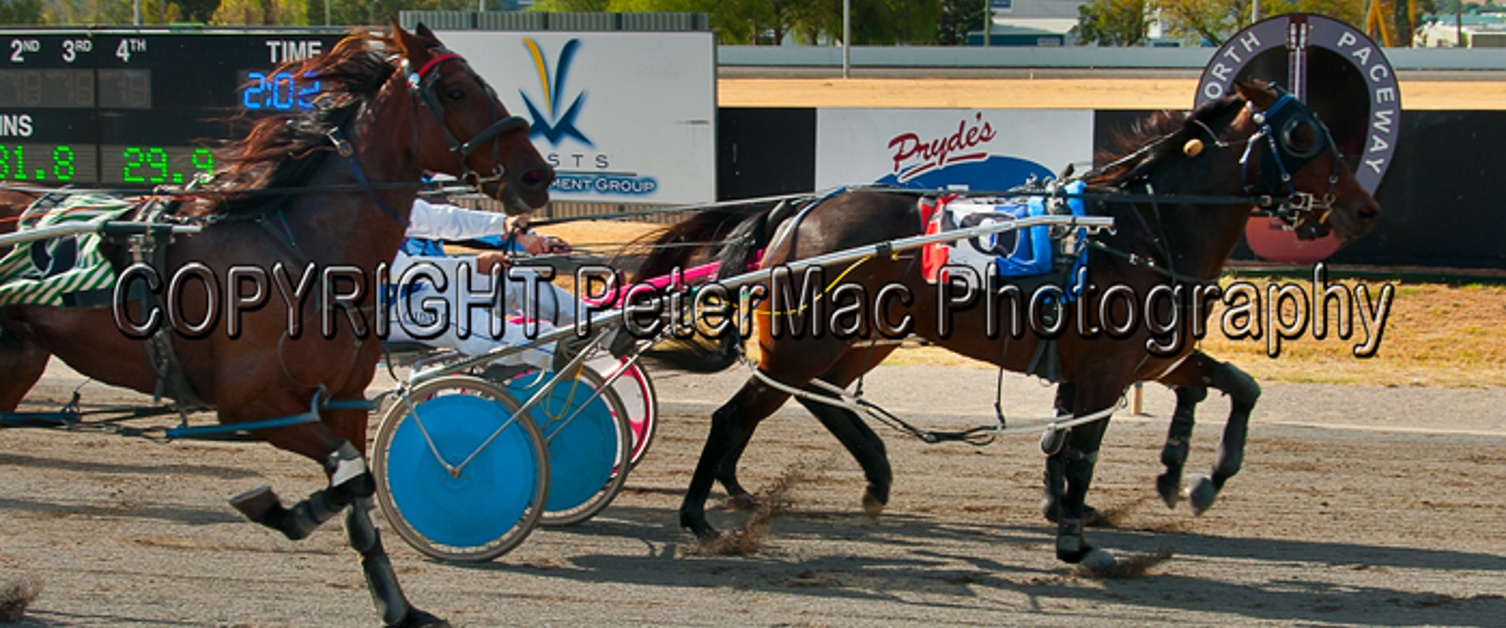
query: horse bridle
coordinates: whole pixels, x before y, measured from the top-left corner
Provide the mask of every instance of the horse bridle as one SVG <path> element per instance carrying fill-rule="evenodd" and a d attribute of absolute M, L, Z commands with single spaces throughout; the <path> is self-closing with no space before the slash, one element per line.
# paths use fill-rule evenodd
<path fill-rule="evenodd" d="M 1317 219 L 1320 223 L 1333 208 L 1341 158 L 1329 130 L 1315 114 L 1289 93 L 1273 83 L 1273 88 L 1280 97 L 1266 110 L 1255 111 L 1251 103 L 1252 118 L 1259 128 L 1247 141 L 1245 150 L 1240 159 L 1241 175 L 1247 193 L 1253 193 L 1258 189 L 1270 192 L 1285 188 L 1286 199 L 1273 213 L 1289 226 L 1295 226 L 1305 217 L 1319 210 L 1325 213 Z M 1329 179 L 1329 190 L 1321 199 L 1313 194 L 1297 190 L 1292 181 L 1292 172 L 1299 172 L 1327 151 L 1333 158 Z M 1297 147 L 1294 135 L 1304 126 L 1309 126 L 1315 139 L 1310 146 Z M 1265 147 L 1259 158 L 1255 182 L 1250 182 L 1249 171 L 1253 149 L 1258 143 Z"/>
<path fill-rule="evenodd" d="M 462 170 L 459 179 L 483 192 L 484 184 L 501 182 L 507 173 L 497 157 L 497 148 L 493 145 L 492 172 L 485 174 L 474 171 L 468 161 L 469 156 L 479 147 L 490 142 L 502 134 L 517 130 L 528 131 L 529 121 L 517 115 L 510 115 L 499 119 L 499 111 L 495 104 L 498 100 L 496 93 L 468 64 L 460 55 L 443 48 L 437 48 L 438 53 L 414 73 L 407 58 L 401 58 L 398 69 L 405 75 L 410 94 L 433 115 L 451 150 L 458 157 Z M 436 68 L 448 61 L 457 61 L 466 65 L 466 69 L 481 86 L 488 97 L 493 121 L 489 126 L 463 142 L 456 138 L 445 123 L 443 106 L 436 92 L 439 75 Z"/>

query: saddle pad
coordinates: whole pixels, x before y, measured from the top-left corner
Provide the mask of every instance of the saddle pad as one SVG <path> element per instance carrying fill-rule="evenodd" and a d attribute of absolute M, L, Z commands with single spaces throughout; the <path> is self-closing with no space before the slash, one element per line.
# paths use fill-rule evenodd
<path fill-rule="evenodd" d="M 930 244 L 922 250 L 922 266 L 927 282 L 938 283 L 945 279 L 944 266 L 970 266 L 984 278 L 992 266 L 1000 277 L 1030 277 L 1051 273 L 1056 267 L 1057 246 L 1053 239 L 1050 225 L 1040 225 L 971 238 Z M 935 208 L 923 207 L 922 215 L 928 215 L 925 233 L 929 235 L 986 225 L 1008 222 L 1020 218 L 1048 215 L 1047 197 L 1038 195 L 1011 199 L 980 199 L 952 196 L 938 198 Z M 1080 198 L 1069 197 L 1066 204 L 1072 215 L 1084 215 L 1084 208 Z M 1081 183 L 1075 183 L 1066 190 L 1073 195 L 1081 191 Z"/>
<path fill-rule="evenodd" d="M 0 306 L 23 304 L 31 305 L 62 306 L 72 304 L 71 295 L 114 289 L 116 271 L 98 250 L 103 239 L 98 233 L 84 233 L 17 243 L 0 261 Z M 18 224 L 17 233 L 51 226 L 117 220 L 132 210 L 133 204 L 111 196 L 79 193 L 49 207 L 42 207 L 40 202 L 24 211 Z"/>

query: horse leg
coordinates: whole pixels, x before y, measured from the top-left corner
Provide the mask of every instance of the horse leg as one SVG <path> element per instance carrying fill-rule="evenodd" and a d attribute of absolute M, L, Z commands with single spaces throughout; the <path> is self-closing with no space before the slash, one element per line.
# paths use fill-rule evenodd
<path fill-rule="evenodd" d="M 757 377 L 749 379 L 736 395 L 712 414 L 711 428 L 680 509 L 680 525 L 704 540 L 715 538 L 718 532 L 706 521 L 704 508 L 717 474 L 732 451 L 740 452 L 751 437 L 758 423 L 778 409 L 790 395 L 764 385 Z"/>
<path fill-rule="evenodd" d="M 1041 446 L 1047 456 L 1044 477 L 1044 493 L 1041 506 L 1043 514 L 1049 522 L 1056 523 L 1060 520 L 1061 499 L 1065 491 L 1065 462 L 1063 456 L 1058 455 L 1064 447 L 1069 434 L 1065 431 L 1058 430 L 1049 432 L 1043 435 Z M 1058 387 L 1054 403 L 1054 416 L 1063 416 L 1070 415 L 1072 410 L 1072 400 L 1075 395 L 1075 386 L 1070 383 L 1060 383 Z"/>
<path fill-rule="evenodd" d="M 892 482 L 892 473 L 885 446 L 880 437 L 853 411 L 802 398 L 800 402 L 839 440 L 864 470 L 868 483 L 862 496 L 864 511 L 871 518 L 877 519 L 888 501 Z M 845 388 L 894 351 L 894 346 L 853 348 L 819 379 L 840 388 Z M 717 479 L 728 492 L 731 503 L 742 509 L 754 507 L 757 501 L 739 483 L 736 476 L 736 467 L 749 440 L 743 440 L 728 452 L 717 473 Z M 803 388 L 808 392 L 829 397 L 829 392 L 813 385 Z"/>
<path fill-rule="evenodd" d="M 444 621 L 411 605 L 404 596 L 369 513 L 372 508 L 375 483 L 362 453 L 351 441 L 321 422 L 273 430 L 257 434 L 275 446 L 316 459 L 321 463 L 329 479 L 329 485 L 288 509 L 269 487 L 261 487 L 232 498 L 230 503 L 249 519 L 278 531 L 294 541 L 304 538 L 323 523 L 344 509 L 347 537 L 352 548 L 360 555 L 363 572 L 377 610 L 386 626 L 428 626 L 447 625 Z M 355 424 L 365 426 L 365 410 L 354 409 L 322 412 L 330 424 L 339 426 L 339 432 L 353 433 Z M 365 443 L 363 432 L 356 442 Z"/>
<path fill-rule="evenodd" d="M 1195 515 L 1200 515 L 1213 505 L 1224 484 L 1240 470 L 1247 440 L 1248 425 L 1251 412 L 1261 393 L 1260 387 L 1253 378 L 1228 362 L 1216 363 L 1209 372 L 1209 382 L 1211 386 L 1230 395 L 1231 410 L 1222 436 L 1217 459 L 1209 476 L 1199 476 L 1191 484 L 1188 494 L 1189 503 Z"/>
<path fill-rule="evenodd" d="M 1177 402 L 1161 455 L 1161 460 L 1166 470 L 1156 479 L 1156 490 L 1169 508 L 1174 508 L 1180 499 L 1184 466 L 1190 451 L 1190 440 L 1195 424 L 1195 412 L 1197 404 L 1206 399 L 1207 389 L 1202 386 L 1183 386 L 1175 389 Z"/>
<path fill-rule="evenodd" d="M 802 399 L 801 403 L 844 445 L 864 470 L 869 483 L 862 498 L 865 513 L 876 519 L 887 503 L 892 482 L 892 474 L 883 442 L 857 415 L 848 411 L 837 413 L 828 411 L 836 409 L 824 404 L 812 404 Z M 894 351 L 898 346 L 850 348 L 820 379 L 843 389 Z M 716 479 L 728 493 L 730 505 L 737 509 L 750 509 L 756 507 L 757 502 L 753 495 L 743 487 L 737 477 L 737 465 L 752 436 L 756 423 L 749 430 L 744 438 L 730 447 L 717 470 Z M 830 394 L 818 388 L 806 387 L 807 391 L 819 394 Z"/>
<path fill-rule="evenodd" d="M 1064 444 L 1048 463 L 1059 465 L 1065 481 L 1058 496 L 1059 517 L 1056 542 L 1056 555 L 1061 561 L 1094 567 L 1113 563 L 1113 556 L 1088 544 L 1084 535 L 1085 497 L 1091 483 L 1099 451 L 1110 417 L 1106 416 L 1098 420 L 1071 428 Z M 1117 400 L 1117 392 L 1089 382 L 1077 384 L 1072 405 L 1075 416 L 1084 416 L 1113 406 Z"/>
<path fill-rule="evenodd" d="M 13 412 L 27 393 L 43 375 L 50 355 L 40 347 L 23 337 L 0 329 L 0 411 Z"/>
<path fill-rule="evenodd" d="M 1170 507 L 1174 507 L 1181 495 L 1182 472 L 1190 447 L 1188 442 L 1193 429 L 1195 406 L 1206 398 L 1206 389 L 1211 386 L 1228 394 L 1231 400 L 1231 409 L 1221 442 L 1219 455 L 1210 476 L 1197 476 L 1190 485 L 1187 496 L 1195 514 L 1200 514 L 1212 506 L 1224 483 L 1241 469 L 1250 413 L 1260 395 L 1260 387 L 1253 379 L 1230 363 L 1220 362 L 1200 352 L 1194 352 L 1189 359 L 1162 378 L 1160 382 L 1176 388 L 1177 405 L 1161 457 L 1167 471 L 1157 478 L 1157 491 Z"/>
<path fill-rule="evenodd" d="M 861 497 L 864 512 L 870 518 L 877 521 L 889 499 L 893 477 L 884 442 L 856 413 L 846 408 L 834 406 L 822 402 L 801 398 L 800 403 L 818 419 L 843 445 L 863 469 L 867 483 Z M 830 394 L 818 388 L 807 387 L 808 392 Z"/>
<path fill-rule="evenodd" d="M 716 473 L 716 481 L 722 485 L 728 495 L 728 503 L 734 510 L 749 510 L 757 507 L 757 499 L 745 488 L 741 484 L 737 477 L 737 464 L 752 437 L 752 430 L 750 429 L 746 438 L 733 445 L 726 454 Z"/>

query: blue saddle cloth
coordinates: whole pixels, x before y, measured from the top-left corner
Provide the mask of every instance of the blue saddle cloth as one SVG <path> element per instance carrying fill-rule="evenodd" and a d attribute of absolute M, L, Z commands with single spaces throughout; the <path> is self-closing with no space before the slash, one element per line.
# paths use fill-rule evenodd
<path fill-rule="evenodd" d="M 970 266 L 983 273 L 991 263 L 1000 277 L 1030 277 L 1052 272 L 1056 267 L 1058 242 L 1052 238 L 1051 225 L 1039 225 L 936 245 L 946 250 L 932 254 L 942 259 L 933 259 L 929 265 L 941 266 L 935 263 Z M 1045 195 L 999 200 L 960 198 L 947 203 L 933 218 L 927 233 L 937 233 L 1014 220 L 1020 218 L 1050 215 Z M 1085 216 L 1085 208 L 1081 198 L 1077 197 L 1085 187 L 1080 181 L 1066 186 L 1066 205 L 1072 216 Z"/>

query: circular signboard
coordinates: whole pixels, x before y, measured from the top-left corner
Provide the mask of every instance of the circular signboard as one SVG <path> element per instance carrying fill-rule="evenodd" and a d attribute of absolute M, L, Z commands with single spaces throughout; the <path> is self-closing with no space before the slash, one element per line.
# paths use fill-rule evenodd
<path fill-rule="evenodd" d="M 1234 80 L 1258 79 L 1276 82 L 1312 108 L 1329 128 L 1338 149 L 1355 174 L 1358 183 L 1373 194 L 1379 187 L 1397 146 L 1401 113 L 1400 93 L 1394 71 L 1378 45 L 1350 25 L 1318 15 L 1292 13 L 1263 20 L 1233 35 L 1214 55 L 1199 80 L 1195 107 L 1230 94 Z M 1252 250 L 1266 260 L 1307 264 L 1327 258 L 1340 244 L 1331 236 L 1304 242 L 1270 218 L 1252 218 L 1245 235 Z"/>

